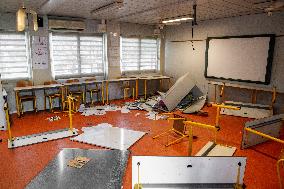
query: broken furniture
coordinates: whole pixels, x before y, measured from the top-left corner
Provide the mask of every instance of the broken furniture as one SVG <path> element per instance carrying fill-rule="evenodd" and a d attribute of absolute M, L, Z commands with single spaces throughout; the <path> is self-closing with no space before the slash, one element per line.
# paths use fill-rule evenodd
<path fill-rule="evenodd" d="M 78 130 L 73 128 L 72 121 L 72 111 L 69 107 L 69 128 L 57 130 L 41 133 L 35 134 L 19 137 L 12 137 L 9 118 L 8 108 L 6 108 L 6 115 L 7 125 L 8 131 L 7 129 L 8 135 L 8 148 L 14 148 L 33 144 L 50 141 L 50 140 L 54 140 L 68 137 L 78 135 L 77 131 Z M 73 100 L 73 98 L 69 96 L 68 99 L 69 105 L 70 108 L 71 104 Z"/>
<path fill-rule="evenodd" d="M 279 143 L 284 144 L 284 140 L 279 139 L 280 132 L 282 125 L 283 127 L 283 122 L 284 114 L 279 114 L 281 115 L 276 115 L 269 117 L 247 122 L 243 130 L 242 144 L 241 148 L 243 149 L 271 140 L 272 140 Z M 284 153 L 283 148 L 279 159 L 277 162 L 277 172 L 279 180 L 280 186 L 281 189 L 282 187 L 282 182 L 280 170 L 281 163 L 283 167 L 284 165 Z"/>
<path fill-rule="evenodd" d="M 36 97 L 34 92 L 33 90 L 28 93 L 30 94 L 26 94 L 29 92 L 25 91 L 25 94 L 22 94 L 22 95 L 18 92 L 15 93 L 16 97 L 16 99 L 18 106 L 20 114 L 21 115 L 17 114 L 19 115 L 17 116 L 23 115 L 24 109 L 23 103 L 27 101 L 32 101 L 33 103 L 33 109 L 36 113 L 37 112 L 36 99 Z M 21 80 L 17 82 L 16 87 L 29 87 L 33 85 L 31 81 L 29 81 Z"/>
<path fill-rule="evenodd" d="M 275 88 L 264 88 L 247 86 L 228 83 L 213 82 L 209 82 L 209 84 L 214 85 L 214 95 L 215 97 L 214 102 L 218 101 L 217 100 L 217 87 L 221 85 L 220 94 L 221 99 L 222 97 L 222 102 L 227 105 L 234 106 L 240 106 L 242 110 L 238 111 L 225 109 L 220 110 L 223 111 L 220 113 L 227 115 L 231 115 L 243 117 L 254 118 L 258 119 L 261 118 L 268 117 L 273 115 L 273 106 L 275 102 L 277 93 Z M 227 87 L 236 88 L 240 89 L 251 90 L 252 94 L 251 95 L 251 103 L 247 103 L 230 101 L 225 101 L 225 88 Z M 271 103 L 268 105 L 257 104 L 257 93 L 260 91 L 267 92 L 271 93 Z"/>
<path fill-rule="evenodd" d="M 132 188 L 152 188 L 162 189 L 171 188 L 236 188 L 243 188 L 243 181 L 245 173 L 246 163 L 246 157 L 184 157 L 154 156 L 132 156 Z"/>
<path fill-rule="evenodd" d="M 217 131 L 221 130 L 220 129 L 220 123 L 219 125 L 220 116 L 220 108 L 233 109 L 238 110 L 236 109 L 240 109 L 237 107 L 227 106 L 223 104 L 213 104 L 212 106 L 217 108 L 216 113 L 215 126 L 207 124 L 200 123 L 191 121 L 184 121 L 184 124 L 189 127 L 188 132 L 189 130 L 189 147 L 188 152 L 189 156 L 192 156 L 193 140 L 193 126 L 208 129 L 213 131 L 214 133 L 214 140 L 213 142 L 209 142 L 195 155 L 198 156 L 232 156 L 236 150 L 236 147 L 225 146 L 223 145 L 217 144 Z"/>
<path fill-rule="evenodd" d="M 85 102 L 83 103 L 86 103 L 87 93 L 91 94 L 90 95 L 90 98 L 91 104 L 94 104 L 93 94 L 97 94 L 97 101 L 99 101 L 99 93 L 103 90 L 102 87 L 102 85 L 99 89 L 98 83 L 94 83 L 96 80 L 96 79 L 94 76 L 93 78 L 89 78 L 84 81 L 87 82 L 91 81 L 93 83 L 88 84 L 89 83 L 85 83 Z"/>
<path fill-rule="evenodd" d="M 192 156 L 193 140 L 193 126 L 203 128 L 212 130 L 214 133 L 214 142 L 209 142 L 194 156 L 232 156 L 234 153 L 236 149 L 236 147 L 225 146 L 220 144 L 217 144 L 217 131 L 219 130 L 218 127 L 206 124 L 190 121 L 185 121 L 184 124 L 188 126 L 189 126 L 189 147 L 188 152 L 189 156 Z"/>
<path fill-rule="evenodd" d="M 63 89 L 62 87 L 55 89 L 54 88 L 51 92 L 51 89 L 46 89 L 45 87 L 44 92 L 44 110 L 46 110 L 46 99 L 50 100 L 49 101 L 49 108 L 52 113 L 53 111 L 53 102 L 57 97 L 58 99 L 59 105 L 60 107 L 60 103 L 62 107 L 62 105 Z M 45 84 L 43 85 L 47 85 L 58 84 L 58 82 L 56 81 L 47 81 L 43 83 Z M 55 90 L 57 91 L 54 91 Z"/>
<path fill-rule="evenodd" d="M 71 141 L 81 142 L 84 143 L 94 145 L 111 149 L 127 150 L 129 148 L 147 133 L 143 132 L 126 129 L 115 127 L 113 127 L 109 124 L 100 124 L 99 126 L 89 127 L 82 129 L 85 132 L 73 138 L 70 138 Z"/>
<path fill-rule="evenodd" d="M 161 95 L 161 99 L 167 108 L 168 111 L 172 111 L 180 102 L 192 89 L 196 84 L 196 82 L 190 77 L 190 73 L 187 73 L 178 79 L 175 83 L 165 94 Z"/>
<path fill-rule="evenodd" d="M 254 120 L 252 121 L 246 122 L 245 126 L 243 130 L 242 146 L 240 147 L 243 149 L 271 140 L 284 144 L 284 140 L 279 139 L 280 131 L 280 130 L 283 125 L 283 114 L 279 114 L 281 115 L 275 115 L 270 117 L 259 119 Z"/>
<path fill-rule="evenodd" d="M 186 133 L 186 127 L 184 123 L 185 120 L 186 122 L 186 118 L 173 113 L 163 113 L 163 115 L 169 115 L 174 117 L 171 117 L 167 118 L 168 121 L 172 121 L 172 128 L 157 135 L 152 138 L 155 139 L 156 139 L 167 134 L 172 133 L 175 135 L 178 135 L 179 137 L 173 141 L 170 142 L 165 145 L 167 147 L 171 145 L 175 144 L 185 138 L 190 136 L 187 134 Z"/>
<path fill-rule="evenodd" d="M 129 151 L 111 150 L 93 150 L 95 149 L 88 150 L 69 148 L 71 149 L 65 148 L 59 152 L 57 156 L 51 161 L 48 164 L 30 183 L 29 182 L 25 189 L 39 189 L 37 188 L 46 189 L 60 189 L 83 188 L 112 189 L 117 188 L 121 188 L 124 174 L 129 156 Z M 81 168 L 79 169 L 73 167 L 67 166 L 68 162 L 72 159 L 74 159 L 79 156 L 82 156 L 90 159 L 90 161 Z"/>

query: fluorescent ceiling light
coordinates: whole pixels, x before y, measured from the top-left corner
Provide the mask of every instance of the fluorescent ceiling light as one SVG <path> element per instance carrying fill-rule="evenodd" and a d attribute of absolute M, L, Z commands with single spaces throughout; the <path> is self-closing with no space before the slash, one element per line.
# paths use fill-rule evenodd
<path fill-rule="evenodd" d="M 163 20 L 162 23 L 167 24 L 165 23 L 179 22 L 188 20 L 192 20 L 193 18 L 188 16 L 186 17 L 174 18 L 166 20 Z"/>
<path fill-rule="evenodd" d="M 115 9 L 119 9 L 122 8 L 123 4 L 123 0 L 115 0 L 114 2 L 107 4 L 101 7 L 95 9 L 91 11 L 91 14 L 101 14 L 103 12 L 107 12 L 107 11 L 109 12 Z"/>

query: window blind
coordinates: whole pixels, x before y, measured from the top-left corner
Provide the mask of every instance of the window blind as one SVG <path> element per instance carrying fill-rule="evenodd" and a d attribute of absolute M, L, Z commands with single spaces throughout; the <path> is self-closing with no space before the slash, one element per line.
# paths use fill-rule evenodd
<path fill-rule="evenodd" d="M 30 78 L 30 66 L 28 62 L 29 53 L 28 52 L 28 42 L 27 37 L 25 33 L 0 33 L 0 68 L 1 78 L 4 79 L 25 79 Z"/>
<path fill-rule="evenodd" d="M 92 74 L 103 74 L 104 70 L 104 45 L 103 36 L 88 36 L 77 34 L 52 34 L 52 39 L 51 44 L 53 71 L 56 77 L 72 76 L 76 75 L 77 76 L 82 76 Z"/>
<path fill-rule="evenodd" d="M 123 72 L 132 71 L 153 70 L 157 70 L 159 62 L 159 40 L 157 39 L 151 39 L 129 38 L 122 38 L 121 43 L 121 69 Z"/>

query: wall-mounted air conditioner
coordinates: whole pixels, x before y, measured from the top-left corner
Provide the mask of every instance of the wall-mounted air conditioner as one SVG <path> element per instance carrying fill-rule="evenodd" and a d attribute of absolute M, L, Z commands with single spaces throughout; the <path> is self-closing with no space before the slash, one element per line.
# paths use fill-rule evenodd
<path fill-rule="evenodd" d="M 49 30 L 55 30 L 72 31 L 83 31 L 85 28 L 85 22 L 83 21 L 67 20 L 53 19 L 49 19 L 48 22 Z"/>

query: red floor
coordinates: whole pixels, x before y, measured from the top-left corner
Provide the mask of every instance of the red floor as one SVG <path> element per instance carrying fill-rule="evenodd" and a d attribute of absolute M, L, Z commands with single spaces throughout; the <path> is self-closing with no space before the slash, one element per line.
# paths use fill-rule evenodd
<path fill-rule="evenodd" d="M 13 149 L 7 149 L 7 133 L 0 131 L 0 138 L 4 139 L 0 144 L 0 189 L 13 188 L 24 188 L 32 178 L 36 176 L 56 155 L 62 148 L 80 148 L 85 149 L 100 148 L 94 146 L 71 141 L 67 138 Z M 225 144 L 238 147 L 235 156 L 245 156 L 248 158 L 244 181 L 248 189 L 258 189 L 265 188 L 270 189 L 279 188 L 278 178 L 276 172 L 276 162 L 281 150 L 281 145 L 275 142 L 270 141 L 246 150 L 240 150 L 242 131 L 245 122 L 250 119 L 229 116 L 222 116 L 221 121 L 221 129 L 218 133 L 218 143 Z M 153 121 L 144 117 L 145 112 L 134 110 L 127 114 L 122 114 L 119 112 L 108 112 L 103 116 L 83 116 L 78 113 L 73 117 L 74 127 L 79 129 L 84 126 L 90 126 L 98 124 L 102 122 L 106 122 L 118 127 L 136 130 L 145 131 L 149 133 L 136 143 L 129 149 L 132 155 L 174 156 L 186 156 L 188 149 L 188 143 L 185 138 L 181 143 L 167 147 L 163 146 L 167 143 L 168 137 L 153 140 L 152 137 L 170 127 L 167 121 L 163 120 Z M 19 136 L 59 129 L 68 127 L 68 117 L 64 114 L 58 114 L 62 119 L 58 121 L 50 122 L 45 118 L 55 115 L 47 112 L 39 112 L 37 113 L 26 113 L 23 118 L 19 118 L 15 115 L 12 116 L 12 128 L 13 136 Z M 193 155 L 213 137 L 211 133 L 205 129 L 198 129 L 194 128 L 194 134 L 198 136 L 198 139 L 194 140 L 193 149 Z M 209 112 L 209 117 L 204 117 L 189 115 L 184 115 L 189 118 L 194 121 L 198 121 L 209 124 L 214 124 L 216 109 L 211 107 L 205 107 L 204 110 Z M 124 188 L 131 189 L 131 156 L 128 163 L 126 172 L 123 181 Z M 139 116 L 135 116 L 136 112 L 140 112 Z"/>

